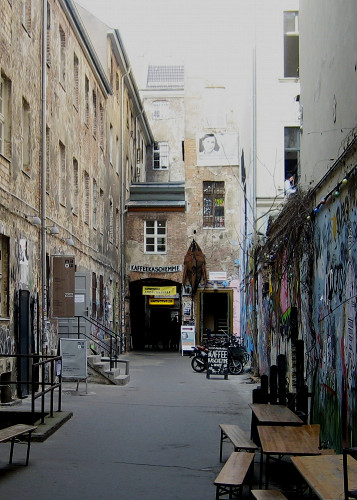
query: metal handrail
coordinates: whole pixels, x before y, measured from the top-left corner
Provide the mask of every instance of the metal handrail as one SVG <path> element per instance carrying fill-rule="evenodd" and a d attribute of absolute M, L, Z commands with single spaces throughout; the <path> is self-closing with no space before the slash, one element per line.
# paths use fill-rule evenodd
<path fill-rule="evenodd" d="M 59 389 L 58 402 L 58 411 L 61 412 L 62 388 L 62 380 L 61 373 L 56 374 L 55 367 L 55 362 L 60 362 L 62 365 L 62 356 L 58 356 L 34 354 L 7 354 L 1 353 L 0 358 L 26 358 L 30 359 L 39 358 L 45 358 L 41 361 L 39 361 L 32 364 L 32 380 L 25 380 L 7 381 L 7 384 L 26 384 L 31 387 L 31 404 L 32 424 L 35 424 L 35 400 L 41 397 L 41 423 L 44 424 L 45 412 L 45 395 L 50 392 L 50 416 L 53 417 L 54 401 L 54 391 L 57 387 Z M 35 369 L 42 367 L 42 381 L 35 380 Z M 50 382 L 45 381 L 46 377 L 45 366 L 50 362 Z M 41 385 L 42 390 L 36 392 L 36 386 Z M 58 382 L 55 381 L 56 375 L 58 378 Z"/>
<path fill-rule="evenodd" d="M 122 346 L 122 340 L 121 336 L 106 326 L 101 323 L 97 320 L 93 318 L 89 318 L 80 314 L 79 316 L 75 316 L 77 319 L 77 332 L 69 332 L 68 335 L 72 335 L 77 334 L 77 338 L 84 337 L 88 339 L 96 345 L 108 353 L 109 361 L 110 365 L 110 369 L 117 366 L 117 362 L 119 354 L 123 353 Z M 99 339 L 91 334 L 89 335 L 86 333 L 80 331 L 80 320 L 83 319 L 93 325 L 97 327 L 109 336 L 109 342 L 103 339 Z"/>

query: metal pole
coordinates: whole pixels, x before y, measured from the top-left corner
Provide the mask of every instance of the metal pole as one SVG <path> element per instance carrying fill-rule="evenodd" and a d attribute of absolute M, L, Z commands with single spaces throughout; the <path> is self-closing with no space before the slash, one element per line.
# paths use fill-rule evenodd
<path fill-rule="evenodd" d="M 41 170 L 41 266 L 42 288 L 42 313 L 41 317 L 42 323 L 42 354 L 46 351 L 48 343 L 47 332 L 47 277 L 46 254 L 46 160 L 46 149 L 47 151 L 46 142 L 46 82 L 47 36 L 47 0 L 43 0 L 42 7 L 42 16 L 43 20 L 42 25 L 42 147 Z"/>

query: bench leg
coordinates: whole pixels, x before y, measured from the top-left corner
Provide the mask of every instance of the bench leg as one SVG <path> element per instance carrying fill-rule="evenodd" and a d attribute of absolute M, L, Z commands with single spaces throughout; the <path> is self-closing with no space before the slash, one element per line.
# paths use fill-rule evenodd
<path fill-rule="evenodd" d="M 31 436 L 32 432 L 31 430 L 28 434 L 27 448 L 26 461 L 26 466 L 28 466 L 29 460 L 30 450 L 31 440 Z"/>
<path fill-rule="evenodd" d="M 222 452 L 223 446 L 224 434 L 222 428 L 221 430 L 220 446 L 220 462 L 222 462 Z"/>
<path fill-rule="evenodd" d="M 13 454 L 14 447 L 15 441 L 15 437 L 11 439 L 10 451 L 9 464 L 12 464 Z"/>

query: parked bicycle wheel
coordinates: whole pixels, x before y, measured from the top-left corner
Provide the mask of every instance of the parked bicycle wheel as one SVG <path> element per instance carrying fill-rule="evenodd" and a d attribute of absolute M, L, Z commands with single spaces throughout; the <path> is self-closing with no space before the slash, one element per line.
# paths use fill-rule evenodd
<path fill-rule="evenodd" d="M 243 369 L 243 364 L 240 360 L 230 358 L 228 364 L 229 373 L 234 375 L 238 375 L 242 373 Z"/>

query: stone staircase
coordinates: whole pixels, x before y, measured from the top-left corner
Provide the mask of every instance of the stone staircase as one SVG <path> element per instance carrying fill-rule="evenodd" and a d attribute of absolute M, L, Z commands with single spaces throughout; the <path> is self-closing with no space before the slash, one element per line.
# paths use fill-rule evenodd
<path fill-rule="evenodd" d="M 103 357 L 100 355 L 87 355 L 88 375 L 88 382 L 107 384 L 124 385 L 128 384 L 130 380 L 129 369 L 129 360 L 117 359 L 117 368 L 110 369 L 110 365 L 109 358 Z"/>

